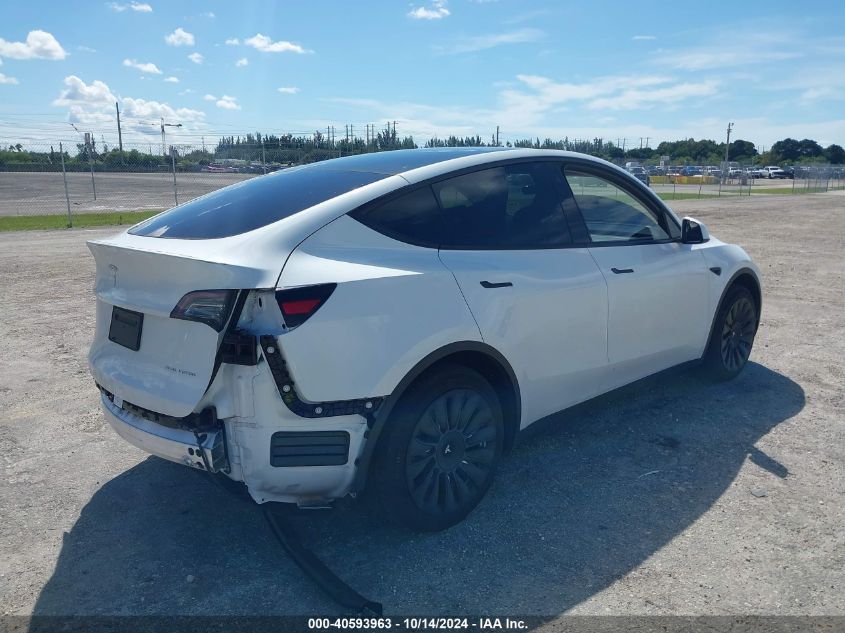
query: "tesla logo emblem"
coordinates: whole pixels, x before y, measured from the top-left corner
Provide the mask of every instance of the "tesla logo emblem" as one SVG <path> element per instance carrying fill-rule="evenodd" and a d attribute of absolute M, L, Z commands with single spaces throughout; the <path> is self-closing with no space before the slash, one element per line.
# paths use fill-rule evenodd
<path fill-rule="evenodd" d="M 447 444 L 444 450 L 444 454 L 448 455 L 449 454 L 452 452 L 451 446 Z"/>
<path fill-rule="evenodd" d="M 116 287 L 117 283 L 117 277 L 118 267 L 110 263 L 109 267 L 111 274 L 113 283 L 113 287 Z"/>

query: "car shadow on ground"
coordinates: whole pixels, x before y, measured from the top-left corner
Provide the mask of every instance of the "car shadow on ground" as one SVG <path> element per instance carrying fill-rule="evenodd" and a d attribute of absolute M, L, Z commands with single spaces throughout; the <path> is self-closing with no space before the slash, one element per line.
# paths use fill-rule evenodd
<path fill-rule="evenodd" d="M 759 438 L 800 411 L 805 403 L 802 387 L 786 377 L 753 362 L 735 382 L 706 385 L 688 370 L 655 376 L 535 424 L 504 461 L 487 499 L 465 522 L 441 534 L 415 534 L 384 524 L 360 504 L 342 504 L 333 510 L 290 513 L 286 519 L 302 534 L 303 542 L 361 594 L 384 603 L 386 614 L 558 615 L 605 588 L 655 553 L 705 513 L 732 483 L 747 458 L 765 471 L 765 477 L 788 478 L 789 464 L 781 464 L 753 446 Z M 265 521 L 259 507 L 222 491 L 197 472 L 151 457 L 105 484 L 90 500 L 64 541 L 53 575 L 38 597 L 34 615 L 105 614 L 343 614 L 286 557 Z"/>

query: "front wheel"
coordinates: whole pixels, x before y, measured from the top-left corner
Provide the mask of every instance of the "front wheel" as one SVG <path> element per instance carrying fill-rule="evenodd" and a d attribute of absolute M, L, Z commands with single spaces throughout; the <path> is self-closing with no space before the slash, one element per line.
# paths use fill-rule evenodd
<path fill-rule="evenodd" d="M 408 390 L 388 420 L 376 459 L 371 486 L 382 513 L 415 531 L 440 531 L 460 522 L 476 507 L 489 488 L 502 452 L 504 429 L 502 409 L 495 392 L 487 381 L 476 371 L 459 365 L 452 365 L 425 376 Z"/>
<path fill-rule="evenodd" d="M 717 381 L 729 380 L 737 376 L 746 365 L 752 349 L 758 322 L 757 308 L 750 292 L 742 286 L 734 286 L 727 294 L 717 314 L 712 333 L 703 361 L 703 368 L 706 376 Z"/>

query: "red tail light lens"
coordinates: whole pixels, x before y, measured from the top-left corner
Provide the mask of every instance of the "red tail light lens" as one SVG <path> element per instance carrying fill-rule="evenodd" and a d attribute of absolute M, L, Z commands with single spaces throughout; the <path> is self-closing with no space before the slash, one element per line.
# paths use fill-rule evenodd
<path fill-rule="evenodd" d="M 183 296 L 170 314 L 171 318 L 200 322 L 208 325 L 219 332 L 223 329 L 229 317 L 237 295 L 238 290 L 201 290 L 191 292 Z"/>
<path fill-rule="evenodd" d="M 318 285 L 279 290 L 276 291 L 275 295 L 286 325 L 290 328 L 300 325 L 312 316 L 325 302 L 331 296 L 337 284 L 322 284 Z"/>

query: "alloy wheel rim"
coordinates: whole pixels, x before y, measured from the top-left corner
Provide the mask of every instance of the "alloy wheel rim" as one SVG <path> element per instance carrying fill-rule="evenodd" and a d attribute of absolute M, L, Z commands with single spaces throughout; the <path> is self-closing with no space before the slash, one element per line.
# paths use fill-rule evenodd
<path fill-rule="evenodd" d="M 495 460 L 497 429 L 492 408 L 479 393 L 468 389 L 455 389 L 441 395 L 428 406 L 415 427 L 408 447 L 406 461 L 406 480 L 414 502 L 421 509 L 432 514 L 442 514 L 457 511 L 476 500 L 487 479 Z"/>
<path fill-rule="evenodd" d="M 722 361 L 726 369 L 733 371 L 740 369 L 747 361 L 751 351 L 755 333 L 755 315 L 754 308 L 749 299 L 741 297 L 732 305 L 725 318 L 721 334 L 721 344 L 720 348 Z"/>

